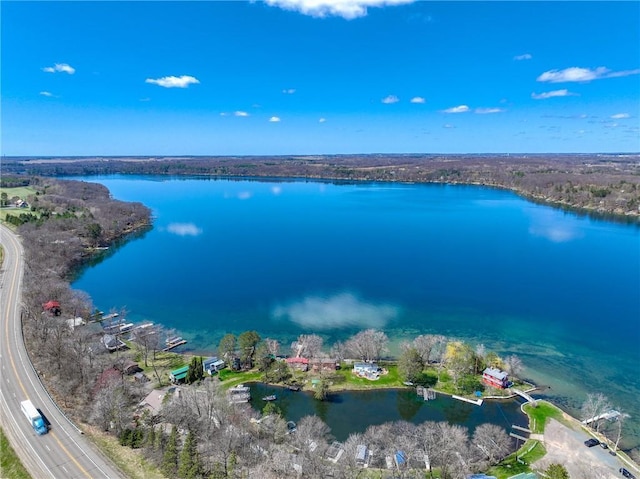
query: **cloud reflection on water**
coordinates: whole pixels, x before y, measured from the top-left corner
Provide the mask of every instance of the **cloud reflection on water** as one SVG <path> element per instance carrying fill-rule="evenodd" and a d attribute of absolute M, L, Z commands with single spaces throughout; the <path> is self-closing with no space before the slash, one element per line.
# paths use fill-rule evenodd
<path fill-rule="evenodd" d="M 305 328 L 312 330 L 324 330 L 346 328 L 382 328 L 390 321 L 396 318 L 400 312 L 400 308 L 390 304 L 365 302 L 350 292 L 343 292 L 329 297 L 319 296 L 308 296 L 300 300 L 275 306 L 270 314 L 273 319 L 284 320 L 289 320 Z"/>

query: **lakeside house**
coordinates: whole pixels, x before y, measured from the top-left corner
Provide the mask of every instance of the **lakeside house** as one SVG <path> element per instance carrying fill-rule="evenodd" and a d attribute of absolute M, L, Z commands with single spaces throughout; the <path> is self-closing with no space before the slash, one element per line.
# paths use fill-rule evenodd
<path fill-rule="evenodd" d="M 212 375 L 218 372 L 226 367 L 225 361 L 219 359 L 216 357 L 211 357 L 203 360 L 203 372 L 208 373 L 206 374 Z"/>
<path fill-rule="evenodd" d="M 366 363 L 360 362 L 358 363 L 354 363 L 353 367 L 353 371 L 356 375 L 372 380 L 378 379 L 382 370 L 377 364 L 373 363 Z"/>
<path fill-rule="evenodd" d="M 491 387 L 502 389 L 508 388 L 509 384 L 509 380 L 508 375 L 506 372 L 496 368 L 487 367 L 483 372 L 482 378 L 483 382 Z"/>
<path fill-rule="evenodd" d="M 112 352 L 118 349 L 122 349 L 127 347 L 125 343 L 115 336 L 108 334 L 104 334 L 101 339 L 102 343 L 108 351 Z"/>
<path fill-rule="evenodd" d="M 356 465 L 360 467 L 367 467 L 369 460 L 369 450 L 366 445 L 361 444 L 357 446 L 355 457 Z"/>
<path fill-rule="evenodd" d="M 323 372 L 321 371 L 331 372 L 339 369 L 339 363 L 337 360 L 328 358 L 315 358 L 308 361 L 309 368 L 314 372 Z"/>

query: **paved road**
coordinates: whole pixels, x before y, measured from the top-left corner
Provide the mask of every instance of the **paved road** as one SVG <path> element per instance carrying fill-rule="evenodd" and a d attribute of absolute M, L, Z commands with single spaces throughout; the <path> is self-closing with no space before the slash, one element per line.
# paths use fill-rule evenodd
<path fill-rule="evenodd" d="M 18 237 L 4 226 L 0 224 L 0 241 L 4 249 L 4 261 L 0 278 L 0 335 L 0 421 L 13 447 L 34 479 L 57 478 L 65 479 L 78 478 L 124 478 L 117 468 L 99 453 L 94 447 L 58 409 L 41 384 L 27 356 L 20 327 L 20 304 L 23 269 L 23 250 Z M 20 402 L 29 398 L 51 424 L 50 432 L 42 436 L 37 435 L 21 412 Z"/>

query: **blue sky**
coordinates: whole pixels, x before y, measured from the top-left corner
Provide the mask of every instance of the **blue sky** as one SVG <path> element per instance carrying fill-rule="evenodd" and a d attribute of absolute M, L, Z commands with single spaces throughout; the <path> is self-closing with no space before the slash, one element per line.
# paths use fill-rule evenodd
<path fill-rule="evenodd" d="M 640 2 L 525 2 L 474 1 L 418 2 L 407 0 L 269 0 L 265 2 L 119 2 L 1 2 L 2 155 L 249 155 L 361 153 L 640 152 Z"/>

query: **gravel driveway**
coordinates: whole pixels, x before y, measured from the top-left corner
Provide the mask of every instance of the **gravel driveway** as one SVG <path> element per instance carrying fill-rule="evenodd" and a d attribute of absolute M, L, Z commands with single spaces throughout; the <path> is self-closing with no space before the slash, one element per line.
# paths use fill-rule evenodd
<path fill-rule="evenodd" d="M 544 443 L 547 453 L 543 458 L 535 463 L 534 467 L 539 470 L 544 469 L 551 463 L 557 463 L 565 466 L 571 478 L 590 479 L 620 479 L 624 477 L 618 472 L 623 465 L 616 456 L 610 455 L 609 451 L 597 446 L 589 448 L 583 442 L 591 437 L 582 431 L 572 429 L 551 418 L 545 428 L 544 437 Z"/>

